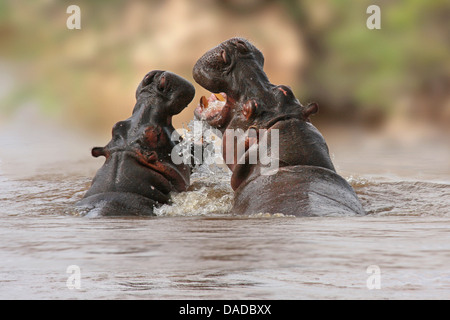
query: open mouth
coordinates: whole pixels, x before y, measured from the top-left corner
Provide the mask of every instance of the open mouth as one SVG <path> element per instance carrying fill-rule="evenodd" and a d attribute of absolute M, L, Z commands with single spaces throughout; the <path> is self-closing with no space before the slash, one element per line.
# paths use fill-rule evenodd
<path fill-rule="evenodd" d="M 164 185 L 166 190 L 171 190 L 169 183 L 170 182 L 174 189 L 179 192 L 186 190 L 189 184 L 189 180 L 185 176 L 184 170 L 188 170 L 185 167 L 172 165 L 172 164 L 165 161 L 159 160 L 155 150 L 148 153 L 142 152 L 139 150 L 134 152 L 133 156 L 137 161 L 141 165 L 147 168 L 160 175 L 162 177 L 158 180 Z"/>
<path fill-rule="evenodd" d="M 194 113 L 197 118 L 201 120 L 205 120 L 207 122 L 212 126 L 216 127 L 220 127 L 224 125 L 227 121 L 231 110 L 231 106 L 225 93 L 221 92 L 216 94 L 212 93 L 209 98 L 202 96 L 200 100 L 199 104 Z"/>

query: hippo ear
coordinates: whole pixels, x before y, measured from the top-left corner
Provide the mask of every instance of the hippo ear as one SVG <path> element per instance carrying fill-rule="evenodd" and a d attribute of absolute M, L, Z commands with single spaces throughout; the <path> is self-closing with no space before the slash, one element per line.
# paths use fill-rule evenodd
<path fill-rule="evenodd" d="M 108 152 L 106 151 L 104 147 L 94 147 L 91 151 L 92 156 L 95 157 L 103 156 L 107 157 L 108 156 Z"/>
<path fill-rule="evenodd" d="M 305 107 L 303 111 L 303 115 L 304 119 L 310 118 L 309 117 L 310 115 L 315 114 L 318 112 L 319 108 L 318 104 L 315 102 L 311 102 L 313 103 L 310 103 Z"/>

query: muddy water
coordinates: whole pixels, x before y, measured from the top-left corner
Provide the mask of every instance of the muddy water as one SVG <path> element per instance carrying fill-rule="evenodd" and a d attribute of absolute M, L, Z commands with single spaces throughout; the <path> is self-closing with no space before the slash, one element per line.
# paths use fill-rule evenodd
<path fill-rule="evenodd" d="M 89 158 L 89 148 L 104 141 L 84 141 L 80 137 L 46 129 L 47 134 L 25 135 L 22 128 L 3 130 L 0 140 L 0 298 L 7 299 L 318 299 L 450 299 L 450 180 L 448 144 L 414 146 L 410 148 L 368 148 L 366 144 L 353 143 L 339 148 L 329 143 L 338 171 L 353 185 L 368 215 L 363 217 L 334 217 L 300 218 L 260 215 L 240 217 L 230 212 L 232 193 L 228 183 L 229 173 L 218 167 L 204 167 L 196 171 L 190 191 L 174 196 L 174 206 L 160 208 L 155 218 L 82 218 L 71 207 L 86 191 L 93 175 L 103 161 Z M 70 279 L 73 264 L 79 268 L 79 287 Z"/>

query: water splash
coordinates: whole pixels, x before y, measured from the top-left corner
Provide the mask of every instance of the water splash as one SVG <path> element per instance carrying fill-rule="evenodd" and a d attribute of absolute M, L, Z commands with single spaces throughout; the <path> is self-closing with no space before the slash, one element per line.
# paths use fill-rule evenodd
<path fill-rule="evenodd" d="M 189 216 L 219 214 L 224 214 L 229 212 L 232 206 L 233 191 L 230 185 L 231 172 L 223 163 L 221 153 L 217 151 L 220 150 L 220 141 L 212 133 L 208 124 L 202 121 L 191 120 L 187 125 L 187 128 L 182 128 L 179 132 L 183 139 L 181 150 L 191 150 L 192 145 L 196 149 L 190 160 L 194 165 L 193 172 L 191 176 L 191 184 L 186 192 L 171 194 L 172 203 L 155 209 L 155 214 L 159 216 Z"/>
<path fill-rule="evenodd" d="M 230 179 L 231 173 L 227 168 L 220 167 L 216 165 L 203 164 L 195 169 L 191 177 L 191 185 L 187 191 L 182 193 L 172 194 L 172 204 L 163 206 L 155 209 L 155 214 L 159 216 L 189 216 L 204 215 L 225 214 L 230 212 L 232 205 L 233 195 L 233 191 L 229 183 Z"/>
<path fill-rule="evenodd" d="M 364 208 L 368 214 L 382 216 L 423 216 L 446 217 L 450 216 L 450 184 L 421 181 L 389 181 L 383 180 L 379 181 L 371 178 L 350 177 L 347 181 L 352 185 L 361 201 Z"/>

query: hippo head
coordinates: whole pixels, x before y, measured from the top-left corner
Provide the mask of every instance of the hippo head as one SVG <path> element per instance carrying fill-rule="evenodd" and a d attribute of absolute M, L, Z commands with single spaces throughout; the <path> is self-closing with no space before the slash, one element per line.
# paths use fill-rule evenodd
<path fill-rule="evenodd" d="M 245 130 L 252 126 L 260 128 L 269 127 L 280 119 L 295 118 L 308 121 L 310 115 L 317 112 L 318 106 L 314 103 L 304 107 L 295 97 L 291 89 L 285 85 L 276 86 L 271 84 L 263 70 L 264 62 L 264 57 L 260 50 L 253 45 L 247 40 L 242 38 L 233 38 L 221 43 L 204 54 L 196 63 L 193 69 L 194 80 L 207 90 L 213 93 L 209 98 L 202 97 L 198 106 L 194 112 L 197 118 L 207 121 L 210 125 L 223 131 L 227 128 L 239 128 Z"/>
<path fill-rule="evenodd" d="M 101 215 L 152 215 L 154 205 L 168 203 L 170 198 L 169 193 L 173 191 L 182 192 L 189 186 L 190 168 L 184 164 L 175 165 L 171 160 L 171 153 L 173 148 L 180 140 L 172 125 L 172 117 L 182 111 L 194 97 L 195 91 L 191 83 L 177 75 L 170 72 L 156 70 L 148 73 L 138 86 L 136 93 L 136 103 L 131 117 L 114 125 L 110 142 L 104 147 L 96 147 L 91 150 L 94 157 L 104 156 L 106 160 L 93 179 L 92 185 L 78 205 L 89 209 L 102 207 Z"/>

